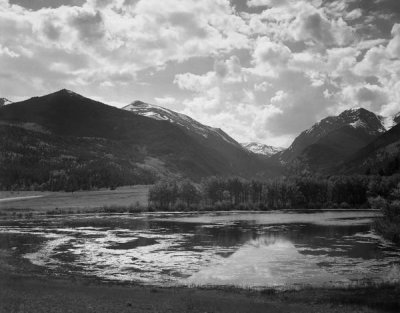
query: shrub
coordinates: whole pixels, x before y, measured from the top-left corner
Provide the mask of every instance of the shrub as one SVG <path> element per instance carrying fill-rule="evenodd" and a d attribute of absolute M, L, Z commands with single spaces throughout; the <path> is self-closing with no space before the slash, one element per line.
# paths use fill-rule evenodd
<path fill-rule="evenodd" d="M 347 202 L 343 202 L 340 204 L 340 208 L 345 209 L 349 209 L 350 207 L 350 206 Z"/>
<path fill-rule="evenodd" d="M 386 200 L 380 196 L 373 198 L 369 198 L 368 201 L 370 205 L 371 208 L 377 210 L 384 210 L 386 209 L 388 204 Z"/>

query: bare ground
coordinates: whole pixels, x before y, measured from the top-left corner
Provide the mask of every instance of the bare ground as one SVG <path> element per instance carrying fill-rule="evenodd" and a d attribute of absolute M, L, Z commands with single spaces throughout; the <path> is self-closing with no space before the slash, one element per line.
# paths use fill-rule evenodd
<path fill-rule="evenodd" d="M 114 285 L 107 283 L 85 281 L 84 279 L 74 281 L 67 279 L 29 276 L 5 273 L 0 273 L 0 312 L 10 313 L 17 312 L 72 312 L 76 313 L 83 312 L 134 312 L 138 313 L 145 312 L 230 312 L 295 312 L 300 313 L 329 312 L 399 312 L 399 289 L 395 287 L 387 287 L 383 289 L 355 289 L 351 290 L 325 289 L 313 289 L 297 291 L 279 292 L 263 292 L 236 290 L 225 290 L 190 288 L 159 288 L 155 287 Z"/>

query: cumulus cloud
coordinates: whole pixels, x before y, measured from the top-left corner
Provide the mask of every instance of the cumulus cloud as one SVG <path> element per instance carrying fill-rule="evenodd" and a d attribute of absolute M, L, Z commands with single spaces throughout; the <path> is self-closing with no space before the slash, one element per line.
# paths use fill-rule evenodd
<path fill-rule="evenodd" d="M 156 103 L 157 104 L 164 107 L 172 106 L 173 104 L 177 102 L 177 100 L 173 97 L 168 96 L 160 98 L 156 97 L 155 99 Z"/>
<path fill-rule="evenodd" d="M 395 24 L 392 29 L 391 33 L 393 37 L 391 41 L 389 43 L 387 47 L 387 50 L 391 57 L 400 58 L 400 24 Z"/>
<path fill-rule="evenodd" d="M 304 11 L 299 14 L 291 25 L 291 31 L 295 40 L 310 40 L 316 43 L 322 44 L 325 46 L 332 46 L 337 45 L 341 46 L 349 44 L 354 38 L 354 32 L 352 28 L 348 26 L 344 20 L 340 18 L 336 20 L 330 20 L 318 11 Z"/>
<path fill-rule="evenodd" d="M 3 0 L 0 9 L 0 26 L 4 34 L 0 40 L 0 44 L 5 45 L 9 55 L 25 57 L 33 63 L 39 63 L 43 53 L 58 55 L 57 64 L 52 64 L 51 70 L 54 75 L 59 74 L 61 80 L 66 69 L 73 67 L 74 58 L 88 60 L 86 64 L 81 64 L 81 71 L 69 72 L 70 78 L 68 82 L 89 84 L 94 81 L 101 83 L 102 78 L 108 82 L 107 74 L 112 75 L 120 72 L 122 68 L 131 72 L 131 77 L 135 77 L 134 73 L 147 68 L 162 68 L 169 61 L 179 62 L 193 57 L 214 55 L 234 49 L 246 47 L 249 39 L 239 30 L 245 23 L 235 15 L 228 0 L 198 2 L 173 0 L 163 3 L 154 0 L 138 1 L 113 0 L 108 1 L 98 0 L 88 0 L 83 6 L 62 6 L 55 8 L 44 8 L 34 11 L 29 11 L 19 5 L 10 5 L 7 1 Z M 37 81 L 43 80 L 42 84 L 47 84 L 47 77 L 36 75 L 27 68 L 25 76 L 37 76 Z M 6 67 L 3 71 L 12 71 L 13 69 Z M 97 79 L 93 79 L 97 72 Z"/>
<path fill-rule="evenodd" d="M 0 95 L 13 99 L 41 94 L 65 87 L 80 91 L 89 96 L 119 105 L 141 97 L 146 101 L 169 107 L 175 107 L 207 124 L 222 128 L 237 139 L 245 141 L 256 140 L 272 144 L 287 145 L 294 136 L 327 114 L 332 114 L 353 106 L 364 106 L 382 115 L 400 111 L 400 24 L 392 22 L 397 17 L 392 5 L 389 16 L 384 9 L 386 2 L 381 2 L 382 12 L 375 12 L 360 0 L 345 1 L 299 0 L 250 0 L 239 6 L 228 0 L 170 0 L 166 1 L 146 0 L 43 0 L 39 2 L 22 0 L 0 0 L 0 68 Z"/>
<path fill-rule="evenodd" d="M 292 55 L 291 51 L 288 47 L 283 44 L 270 41 L 268 37 L 259 37 L 255 44 L 255 47 L 253 53 L 253 62 L 260 73 L 261 71 L 270 72 L 277 68 L 286 66 Z"/>
<path fill-rule="evenodd" d="M 294 1 L 289 0 L 249 0 L 247 3 L 247 5 L 251 7 L 264 6 L 269 6 L 273 7 L 280 6 L 285 6 L 289 4 L 289 3 Z"/>

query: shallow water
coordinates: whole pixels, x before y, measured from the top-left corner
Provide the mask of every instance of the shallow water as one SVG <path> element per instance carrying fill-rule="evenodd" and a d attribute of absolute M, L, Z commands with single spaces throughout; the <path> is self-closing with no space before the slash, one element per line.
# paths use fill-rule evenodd
<path fill-rule="evenodd" d="M 287 213 L 283 212 L 253 213 L 186 214 L 180 213 L 106 216 L 85 216 L 46 218 L 38 220 L 0 221 L 0 248 L 6 244 L 4 238 L 14 236 L 22 241 L 21 245 L 14 240 L 9 248 L 20 250 L 23 257 L 34 264 L 48 268 L 55 272 L 79 274 L 110 280 L 133 281 L 147 284 L 168 285 L 231 285 L 245 287 L 279 287 L 347 285 L 369 282 L 394 281 L 400 280 L 400 250 L 375 234 L 370 226 L 377 213 L 370 211 L 331 211 L 315 213 Z M 26 241 L 26 237 L 39 239 Z"/>

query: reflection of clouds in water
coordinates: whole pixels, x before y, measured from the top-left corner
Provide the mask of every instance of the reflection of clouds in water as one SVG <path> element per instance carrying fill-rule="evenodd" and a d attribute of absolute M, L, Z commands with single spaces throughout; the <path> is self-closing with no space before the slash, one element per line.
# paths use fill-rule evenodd
<path fill-rule="evenodd" d="M 58 266 L 63 270 L 88 274 L 111 280 L 132 280 L 147 283 L 162 283 L 167 284 L 190 275 L 201 267 L 221 257 L 216 255 L 214 249 L 206 249 L 200 246 L 197 252 L 181 249 L 183 242 L 193 234 L 182 234 L 160 235 L 151 231 L 138 231 L 126 230 L 126 234 L 121 237 L 122 230 L 87 230 L 81 229 L 62 229 L 62 234 L 54 234 L 50 235 L 45 232 L 36 231 L 36 234 L 46 236 L 49 240 L 36 252 L 24 255 L 34 264 L 54 268 Z M 115 244 L 126 243 L 139 238 L 156 239 L 156 243 L 145 246 L 139 246 L 134 249 L 117 249 L 109 247 Z M 64 263 L 57 256 L 63 245 L 66 246 L 64 253 L 75 256 L 72 264 Z M 21 233 L 28 232 L 26 228 Z"/>
<path fill-rule="evenodd" d="M 41 266 L 46 266 L 51 268 L 55 268 L 62 265 L 61 261 L 53 258 L 52 256 L 55 254 L 55 250 L 62 245 L 67 243 L 73 239 L 73 237 L 66 236 L 48 235 L 44 234 L 45 237 L 50 240 L 43 244 L 41 248 L 38 252 L 28 253 L 23 256 L 30 260 L 33 264 Z"/>
<path fill-rule="evenodd" d="M 147 220 L 131 220 L 126 216 L 96 219 L 90 226 L 69 228 L 62 222 L 39 226 L 31 221 L 23 221 L 20 226 L 0 226 L 0 233 L 18 233 L 41 236 L 48 239 L 37 252 L 25 255 L 34 263 L 64 272 L 81 273 L 107 279 L 167 285 L 174 284 L 197 284 L 255 286 L 291 286 L 306 284 L 314 285 L 333 284 L 367 279 L 378 280 L 394 280 L 397 274 L 395 264 L 400 262 L 400 250 L 388 244 L 364 226 L 358 225 L 374 212 L 326 212 L 320 214 L 246 213 L 193 215 L 171 214 L 163 218 L 156 214 Z M 92 221 L 83 219 L 78 225 L 86 225 Z M 358 216 L 359 221 L 354 222 L 354 216 Z M 279 218 L 281 223 L 273 225 Z"/>
<path fill-rule="evenodd" d="M 186 282 L 187 284 L 204 285 L 234 285 L 259 287 L 268 286 L 283 286 L 293 284 L 308 284 L 312 282 L 315 286 L 330 282 L 342 282 L 346 279 L 337 275 L 332 275 L 318 267 L 314 260 L 310 260 L 305 256 L 299 253 L 293 243 L 275 237 L 263 236 L 256 240 L 252 240 L 241 247 L 228 258 L 219 264 L 205 268 L 191 276 Z"/>

